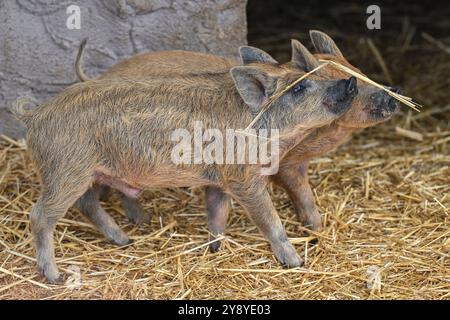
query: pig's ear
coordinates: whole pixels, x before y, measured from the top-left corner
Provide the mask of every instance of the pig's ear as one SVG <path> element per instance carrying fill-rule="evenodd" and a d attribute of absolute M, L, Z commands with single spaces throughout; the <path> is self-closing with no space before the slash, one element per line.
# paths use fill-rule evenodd
<path fill-rule="evenodd" d="M 239 66 L 231 68 L 230 72 L 235 84 L 235 86 L 245 103 L 250 106 L 251 110 L 254 112 L 258 112 L 270 96 L 275 91 L 276 85 L 276 78 L 269 75 L 265 72 L 256 68 L 248 66 Z"/>
<path fill-rule="evenodd" d="M 340 58 L 344 58 L 344 57 L 332 38 L 326 34 L 320 31 L 316 30 L 311 30 L 309 31 L 310 37 L 315 48 L 319 53 L 325 54 L 329 54 Z"/>
<path fill-rule="evenodd" d="M 272 57 L 269 54 L 262 50 L 254 47 L 248 46 L 241 46 L 240 48 L 239 46 L 239 51 L 242 63 L 244 65 L 255 62 L 278 64 L 278 62 Z"/>
<path fill-rule="evenodd" d="M 291 40 L 292 48 L 292 58 L 291 63 L 296 67 L 307 72 L 312 70 L 320 65 L 319 61 L 311 54 L 307 48 L 302 45 L 299 41 L 293 39 Z"/>

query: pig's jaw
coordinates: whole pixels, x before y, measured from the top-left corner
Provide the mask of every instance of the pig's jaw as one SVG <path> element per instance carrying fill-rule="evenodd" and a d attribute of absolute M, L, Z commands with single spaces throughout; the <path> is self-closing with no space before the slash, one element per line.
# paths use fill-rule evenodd
<path fill-rule="evenodd" d="M 369 116 L 370 118 L 373 122 L 374 123 L 370 125 L 374 125 L 388 120 L 393 116 L 395 110 L 392 110 L 387 108 L 383 108 L 380 110 L 373 110 L 371 111 Z"/>
<path fill-rule="evenodd" d="M 341 127 L 352 128 L 356 130 L 371 127 L 391 119 L 396 109 L 389 108 L 385 107 L 381 108 L 376 108 L 372 105 L 366 105 L 365 107 L 359 110 L 351 110 L 351 112 L 336 120 L 334 123 Z"/>
<path fill-rule="evenodd" d="M 319 130 L 321 136 L 327 136 L 329 141 L 331 141 L 337 144 L 339 144 L 339 140 L 343 140 L 355 131 L 361 128 L 350 127 L 344 126 L 346 125 L 341 125 L 337 123 L 332 123 L 329 127 L 325 128 Z"/>

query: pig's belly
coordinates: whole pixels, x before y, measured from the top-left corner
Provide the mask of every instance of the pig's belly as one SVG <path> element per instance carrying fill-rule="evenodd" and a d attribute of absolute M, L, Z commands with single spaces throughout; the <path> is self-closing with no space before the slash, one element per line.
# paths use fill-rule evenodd
<path fill-rule="evenodd" d="M 137 188 L 133 186 L 119 178 L 104 174 L 105 173 L 98 172 L 96 171 L 94 175 L 94 179 L 95 183 L 102 185 L 106 185 L 110 187 L 118 190 L 125 194 L 126 196 L 130 197 L 135 198 L 138 196 L 142 189 L 141 188 Z"/>
<path fill-rule="evenodd" d="M 194 172 L 187 170 L 179 170 L 172 168 L 159 168 L 157 172 L 150 172 L 131 177 L 118 177 L 107 170 L 102 169 L 95 171 L 94 178 L 95 183 L 111 187 L 120 191 L 129 197 L 137 197 L 143 189 L 169 188 L 172 187 L 188 187 L 201 186 L 211 184 L 211 181 Z"/>

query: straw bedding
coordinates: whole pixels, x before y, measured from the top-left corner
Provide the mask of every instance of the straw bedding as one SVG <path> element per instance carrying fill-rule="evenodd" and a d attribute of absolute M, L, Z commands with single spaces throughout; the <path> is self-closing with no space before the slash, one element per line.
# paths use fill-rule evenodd
<path fill-rule="evenodd" d="M 278 299 L 398 298 L 442 299 L 450 297 L 450 232 L 449 225 L 450 203 L 450 158 L 448 146 L 450 130 L 439 130 L 439 125 L 428 127 L 421 143 L 393 133 L 394 126 L 404 123 L 405 119 L 398 119 L 388 125 L 363 131 L 331 156 L 315 160 L 311 166 L 311 182 L 314 186 L 318 204 L 324 215 L 325 230 L 312 236 L 320 240 L 314 246 L 294 216 L 291 205 L 282 189 L 272 188 L 273 198 L 292 241 L 307 261 L 303 269 L 283 270 L 275 260 L 269 246 L 246 216 L 242 209 L 235 205 L 231 214 L 227 233 L 223 240 L 223 249 L 217 254 L 208 253 L 207 245 L 208 237 L 202 190 L 176 189 L 145 193 L 142 202 L 152 217 L 151 226 L 134 227 L 125 218 L 116 196 L 104 206 L 136 242 L 132 247 L 118 248 L 107 241 L 73 208 L 57 227 L 55 238 L 58 264 L 68 278 L 64 286 L 49 286 L 36 272 L 28 217 L 30 209 L 38 194 L 39 187 L 35 172 L 27 156 L 23 145 L 3 138 L 0 144 L 1 169 L 0 212 L 0 298 L 126 298 L 130 299 L 151 298 L 171 299 L 176 298 L 274 298 Z"/>
<path fill-rule="evenodd" d="M 428 61 L 425 71 L 417 65 L 394 60 L 389 64 L 394 80 L 402 83 L 404 92 L 425 106 L 420 114 L 404 106 L 401 113 L 389 122 L 360 132 L 334 153 L 311 162 L 310 175 L 318 206 L 323 214 L 324 230 L 310 236 L 296 219 L 290 202 L 282 189 L 271 187 L 273 199 L 291 240 L 306 259 L 305 267 L 290 270 L 282 269 L 275 260 L 268 244 L 238 205 L 234 204 L 221 250 L 214 254 L 208 253 L 208 236 L 202 189 L 176 189 L 144 192 L 141 202 L 152 217 L 150 225 L 135 227 L 125 218 L 116 193 L 104 206 L 135 242 L 131 247 L 119 248 L 109 243 L 74 208 L 61 220 L 55 233 L 56 262 L 66 277 L 66 284 L 58 286 L 48 285 L 36 271 L 28 215 L 40 189 L 36 173 L 26 153 L 24 144 L 4 137 L 0 138 L 0 299 L 44 298 L 49 299 L 222 299 L 446 299 L 450 298 L 450 132 L 448 78 L 450 63 L 447 53 L 430 43 L 426 50 L 433 53 L 433 62 Z M 367 63 L 370 52 L 359 51 Z M 383 74 L 370 74 L 381 81 Z M 318 238 L 316 245 L 309 241 Z"/>

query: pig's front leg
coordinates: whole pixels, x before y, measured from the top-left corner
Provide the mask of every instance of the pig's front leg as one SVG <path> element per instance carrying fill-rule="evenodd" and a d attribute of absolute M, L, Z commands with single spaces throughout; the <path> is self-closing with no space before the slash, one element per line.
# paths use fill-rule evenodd
<path fill-rule="evenodd" d="M 290 198 L 293 203 L 296 212 L 300 220 L 304 225 L 312 230 L 319 230 L 321 227 L 321 216 L 315 204 L 314 196 L 309 183 L 308 176 L 308 162 L 306 161 L 298 165 L 288 164 L 290 165 L 281 166 L 278 173 L 273 178 L 274 182 L 282 187 L 287 191 Z"/>
<path fill-rule="evenodd" d="M 226 228 L 226 225 L 228 217 L 230 202 L 231 201 L 230 196 L 223 192 L 221 188 L 213 186 L 209 186 L 205 188 L 205 200 L 208 217 L 208 225 L 210 233 L 210 240 L 214 240 L 217 236 L 224 233 Z M 211 243 L 209 247 L 211 252 L 217 252 L 220 248 L 220 241 L 216 241 Z"/>
<path fill-rule="evenodd" d="M 264 236 L 270 243 L 273 251 L 280 262 L 283 266 L 291 268 L 301 266 L 303 262 L 297 253 L 295 249 L 288 239 L 286 233 L 268 192 L 265 184 L 257 182 L 244 185 L 236 185 L 228 187 L 231 195 L 247 212 L 252 220 Z"/>

